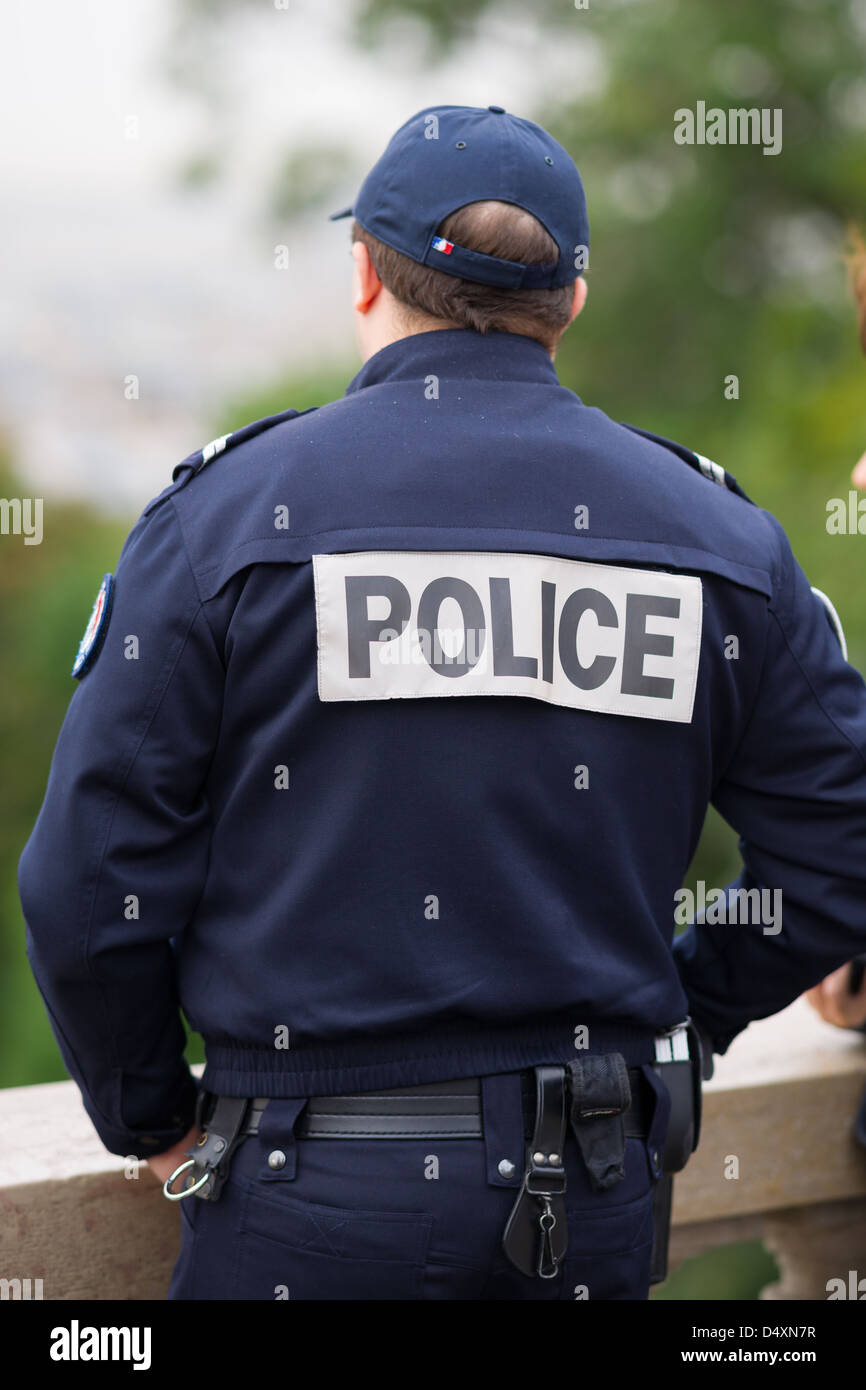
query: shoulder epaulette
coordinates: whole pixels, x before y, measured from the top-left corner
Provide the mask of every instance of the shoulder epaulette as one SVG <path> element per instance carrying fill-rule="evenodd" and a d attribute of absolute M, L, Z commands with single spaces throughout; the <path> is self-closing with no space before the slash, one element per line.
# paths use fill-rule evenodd
<path fill-rule="evenodd" d="M 676 442 L 637 426 L 622 422 L 627 429 L 665 447 L 701 473 L 709 480 L 734 492 L 748 501 L 751 500 L 734 477 L 718 464 L 712 460 L 695 452 Z"/>
<path fill-rule="evenodd" d="M 191 478 L 201 472 L 212 459 L 221 454 L 281 423 L 309 413 L 317 407 L 302 411 L 291 409 L 260 419 L 214 440 L 194 452 L 175 466 L 172 472 L 172 483 L 150 502 L 144 510 L 145 516 L 158 503 L 187 484 Z"/>

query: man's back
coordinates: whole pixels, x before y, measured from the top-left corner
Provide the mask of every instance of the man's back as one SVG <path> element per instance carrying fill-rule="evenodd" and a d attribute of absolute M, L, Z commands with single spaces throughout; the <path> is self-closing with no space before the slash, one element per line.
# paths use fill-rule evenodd
<path fill-rule="evenodd" d="M 671 948 L 675 899 L 713 793 L 736 822 L 740 801 L 760 816 L 760 806 L 725 781 L 756 705 L 775 608 L 788 602 L 780 530 L 768 516 L 664 447 L 612 422 L 559 386 L 547 353 L 526 337 L 437 331 L 403 340 L 371 358 L 343 400 L 273 427 L 226 451 L 148 510 L 144 526 L 165 528 L 165 545 L 186 553 L 207 624 L 200 634 L 225 664 L 225 694 L 214 690 L 208 716 L 220 729 L 201 791 L 204 811 L 184 845 L 184 864 L 201 894 L 178 943 L 181 1003 L 208 1043 L 208 1085 L 219 1091 L 241 1070 L 259 1087 L 277 1070 L 288 1088 L 301 1078 L 323 1092 L 347 1087 L 360 1066 L 372 1086 L 420 1082 L 496 1069 L 504 1047 L 515 1066 L 573 1054 L 577 1027 L 646 1061 L 648 1038 L 689 1012 Z M 654 570 L 698 577 L 702 601 L 699 666 L 673 644 L 679 618 L 644 614 L 635 631 L 593 609 L 579 622 L 576 654 L 592 688 L 571 687 L 585 709 L 512 695 L 521 682 L 492 672 L 484 688 L 504 693 L 473 696 L 468 678 L 449 671 L 446 649 L 432 689 L 449 698 L 385 699 L 396 675 L 380 643 L 371 643 L 380 686 L 374 698 L 320 700 L 321 656 L 341 639 L 317 608 L 312 556 L 371 551 L 398 574 L 401 553 L 426 553 L 444 578 L 473 551 L 486 577 L 510 571 L 506 556 L 555 556 L 579 563 L 551 604 L 548 646 L 560 664 L 564 600 L 594 576 L 605 605 L 612 580 L 645 590 Z M 196 681 L 194 640 L 175 670 L 161 707 L 166 722 Z M 544 666 L 545 653 L 521 647 L 542 630 L 498 614 L 511 657 Z M 120 806 L 105 850 L 141 834 L 135 801 Z M 670 671 L 694 693 L 690 717 L 670 715 Z M 760 957 L 773 941 L 771 924 L 749 927 Z M 88 680 L 115 683 L 118 667 L 103 658 Z M 788 778 L 792 733 L 780 738 L 777 764 Z M 520 575 L 541 609 L 541 586 L 529 563 Z M 836 641 L 820 610 L 817 635 L 832 653 Z M 616 713 L 628 677 L 634 714 Z M 274 1051 L 276 1027 L 288 1029 L 290 1047 Z M 810 851 L 826 866 L 833 842 Z M 203 881 L 189 871 L 201 846 Z M 137 631 L 147 620 L 144 610 L 126 623 Z M 101 891 L 112 898 L 112 875 L 103 873 Z M 624 652 L 637 643 L 627 678 Z M 809 835 L 816 815 L 802 806 Z"/>
<path fill-rule="evenodd" d="M 753 699 L 761 663 L 724 660 L 724 634 L 738 632 L 751 654 L 765 632 L 769 558 L 775 542 L 763 514 L 726 490 L 715 487 L 676 456 L 585 408 L 558 384 L 552 363 L 539 344 L 511 335 L 423 334 L 386 348 L 358 377 L 345 399 L 259 436 L 176 496 L 194 563 L 248 561 L 247 537 L 262 536 L 281 503 L 289 508 L 290 530 L 250 544 L 258 560 L 274 554 L 243 577 L 233 621 L 225 710 L 244 710 L 245 729 L 228 727 L 212 771 L 216 819 L 210 877 L 181 953 L 181 994 L 191 1018 L 210 1040 L 223 1036 L 262 1049 L 270 1063 L 274 1020 L 288 1024 L 293 1048 L 279 1061 L 316 1071 L 315 1085 L 345 1086 L 346 1045 L 367 1058 L 364 1037 L 400 1033 L 393 1060 L 375 1071 L 374 1085 L 452 1075 L 455 1061 L 469 1075 L 494 1065 L 505 1035 L 520 1065 L 538 1061 L 553 1039 L 567 1058 L 579 1024 L 638 1024 L 641 1038 L 688 1012 L 670 949 L 674 899 L 700 832 L 709 792 L 729 759 Z M 439 552 L 439 571 L 451 573 L 448 551 L 514 552 L 580 558 L 619 566 L 706 567 L 706 631 L 692 723 L 658 718 L 660 701 L 646 698 L 647 719 L 544 704 L 537 698 L 479 697 L 320 703 L 317 694 L 317 627 L 311 554 L 347 550 Z M 334 1073 L 305 1065 L 306 1047 L 327 1046 Z M 285 763 L 291 786 L 284 794 L 272 790 L 273 766 Z M 230 962 L 224 988 L 214 988 L 208 962 Z M 442 695 L 460 697 L 462 677 L 439 676 Z M 219 1049 L 216 1083 L 237 1063 Z M 587 506 L 589 527 L 575 529 L 575 507 Z M 245 705 L 245 691 L 258 692 L 255 715 Z"/>

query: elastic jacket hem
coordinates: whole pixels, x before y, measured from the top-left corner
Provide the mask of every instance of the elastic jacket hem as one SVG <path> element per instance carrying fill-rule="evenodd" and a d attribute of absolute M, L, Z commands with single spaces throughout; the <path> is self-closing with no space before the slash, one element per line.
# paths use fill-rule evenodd
<path fill-rule="evenodd" d="M 293 1097 L 342 1093 L 412 1085 L 521 1070 L 527 1067 L 571 1060 L 583 1051 L 622 1053 L 627 1066 L 638 1066 L 654 1060 L 654 1033 L 645 1026 L 587 1021 L 586 1050 L 575 1047 L 575 1022 L 570 1023 L 483 1031 L 453 1031 L 446 1034 L 400 1035 L 327 1046 L 301 1046 L 284 1049 L 264 1048 L 222 1040 L 205 1040 L 206 1067 L 201 1084 L 212 1093 L 233 1096 Z"/>

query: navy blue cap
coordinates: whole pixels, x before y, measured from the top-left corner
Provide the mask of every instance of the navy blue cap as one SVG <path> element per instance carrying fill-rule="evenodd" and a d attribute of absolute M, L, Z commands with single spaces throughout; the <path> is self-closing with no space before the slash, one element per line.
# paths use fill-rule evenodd
<path fill-rule="evenodd" d="M 585 268 L 589 237 L 585 195 L 579 171 L 567 151 L 539 125 L 508 113 L 501 107 L 444 106 L 424 108 L 401 126 L 365 179 L 353 207 L 334 213 L 331 220 L 352 215 L 371 235 L 420 264 L 472 281 L 511 289 L 560 287 L 573 282 Z M 542 223 L 559 248 L 558 260 L 542 265 L 528 265 L 483 254 L 447 241 L 437 231 L 445 217 L 468 203 L 494 199 L 524 208 Z"/>

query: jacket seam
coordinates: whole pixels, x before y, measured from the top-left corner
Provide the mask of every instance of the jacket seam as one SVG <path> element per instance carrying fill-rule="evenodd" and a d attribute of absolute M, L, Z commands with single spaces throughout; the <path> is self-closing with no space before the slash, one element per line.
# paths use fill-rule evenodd
<path fill-rule="evenodd" d="M 570 532 L 527 532 L 525 527 L 502 526 L 476 527 L 447 524 L 427 523 L 420 527 L 413 523 L 409 526 L 399 524 L 361 527 L 331 527 L 304 533 L 292 532 L 290 536 L 252 535 L 231 550 L 219 561 L 211 565 L 201 567 L 193 573 L 200 577 L 220 570 L 236 551 L 253 542 L 264 542 L 283 545 L 288 541 L 303 541 L 315 539 L 321 536 L 336 535 L 352 532 L 364 533 L 390 531 L 457 531 L 473 529 L 484 534 L 491 532 L 497 533 L 543 535 L 563 539 L 572 539 Z M 762 570 L 759 566 L 720 555 L 716 551 L 694 544 L 668 546 L 666 542 L 647 541 L 639 537 L 611 536 L 594 533 L 588 540 L 627 544 L 649 545 L 656 549 L 687 549 L 717 559 L 727 560 L 743 569 L 753 570 L 756 575 L 766 573 L 772 585 L 773 570 Z"/>
<path fill-rule="evenodd" d="M 748 735 L 756 714 L 763 685 L 766 670 L 769 645 L 768 639 L 770 619 L 775 616 L 769 606 L 765 615 L 766 620 L 762 658 L 760 670 L 749 710 L 745 718 L 740 736 L 723 769 L 714 781 L 711 794 L 711 802 L 741 750 L 742 746 Z"/>
<path fill-rule="evenodd" d="M 756 714 L 765 676 L 769 646 L 769 637 L 770 619 L 777 617 L 773 606 L 779 586 L 779 575 L 781 559 L 778 543 L 778 538 L 770 526 L 771 534 L 775 535 L 776 545 L 771 560 L 769 573 L 771 582 L 772 594 L 766 601 L 764 645 L 760 671 L 750 709 L 743 726 L 741 735 L 723 770 L 713 784 L 711 796 L 711 802 L 728 771 L 738 755 L 748 734 Z M 760 516 L 766 521 L 768 514 L 762 509 L 758 509 Z"/>
<path fill-rule="evenodd" d="M 170 502 L 176 526 L 180 537 L 182 550 L 192 582 L 195 593 L 199 603 L 199 610 L 204 618 L 213 643 L 215 652 L 220 660 L 220 664 L 224 665 L 221 655 L 218 641 L 209 619 L 198 581 L 198 577 L 191 560 L 183 526 L 174 496 L 165 499 Z"/>

